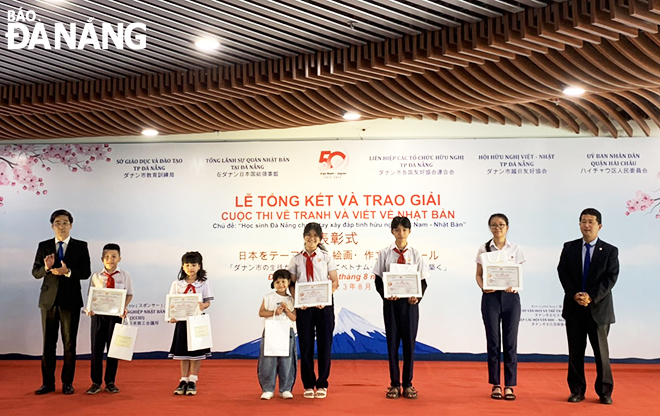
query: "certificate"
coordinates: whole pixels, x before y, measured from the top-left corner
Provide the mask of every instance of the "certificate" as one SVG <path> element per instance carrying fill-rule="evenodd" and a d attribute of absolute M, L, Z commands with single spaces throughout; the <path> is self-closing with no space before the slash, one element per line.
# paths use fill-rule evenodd
<path fill-rule="evenodd" d="M 178 321 L 187 320 L 188 316 L 193 316 L 199 303 L 202 299 L 201 294 L 168 294 L 166 297 L 165 320 L 169 322 L 172 318 Z"/>
<path fill-rule="evenodd" d="M 295 286 L 295 294 L 294 307 L 298 308 L 303 307 L 313 307 L 323 305 L 332 305 L 332 281 L 327 280 L 320 282 L 297 282 Z"/>
<path fill-rule="evenodd" d="M 483 267 L 484 272 L 483 281 L 483 289 L 488 290 L 505 290 L 510 287 L 514 290 L 519 291 L 523 288 L 522 266 L 519 264 L 506 263 L 502 264 L 484 264 Z"/>
<path fill-rule="evenodd" d="M 392 297 L 405 298 L 415 297 L 422 298 L 421 272 L 407 272 L 403 273 L 399 272 L 384 272 L 383 275 L 384 293 L 384 297 L 388 298 Z"/>
<path fill-rule="evenodd" d="M 97 315 L 122 316 L 125 310 L 126 290 L 124 289 L 90 287 L 89 293 L 88 295 L 87 310 Z"/>

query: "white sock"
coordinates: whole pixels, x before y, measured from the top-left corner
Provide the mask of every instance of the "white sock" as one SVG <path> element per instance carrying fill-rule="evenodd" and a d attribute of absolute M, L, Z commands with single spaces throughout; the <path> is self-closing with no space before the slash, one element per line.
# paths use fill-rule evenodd
<path fill-rule="evenodd" d="M 196 375 L 190 375 L 188 378 L 189 381 L 195 383 L 197 383 L 198 379 L 198 376 Z"/>
<path fill-rule="evenodd" d="M 188 377 L 182 377 L 181 376 L 180 381 L 188 382 Z"/>

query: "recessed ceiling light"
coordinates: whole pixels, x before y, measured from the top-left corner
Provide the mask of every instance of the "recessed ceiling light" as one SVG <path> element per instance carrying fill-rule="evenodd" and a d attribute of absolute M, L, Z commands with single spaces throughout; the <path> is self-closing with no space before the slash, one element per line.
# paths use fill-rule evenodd
<path fill-rule="evenodd" d="M 564 94 L 568 96 L 580 96 L 586 92 L 583 88 L 578 87 L 574 86 L 567 86 L 563 91 Z"/>
<path fill-rule="evenodd" d="M 142 135 L 149 136 L 155 136 L 159 134 L 159 133 L 157 130 L 153 129 L 146 129 L 142 131 Z"/>
<path fill-rule="evenodd" d="M 342 116 L 346 120 L 357 120 L 361 118 L 361 115 L 357 113 L 349 111 L 345 111 Z"/>
<path fill-rule="evenodd" d="M 210 39 L 201 39 L 195 42 L 195 46 L 199 49 L 203 51 L 212 51 L 216 49 L 220 46 L 220 43 L 214 40 Z"/>

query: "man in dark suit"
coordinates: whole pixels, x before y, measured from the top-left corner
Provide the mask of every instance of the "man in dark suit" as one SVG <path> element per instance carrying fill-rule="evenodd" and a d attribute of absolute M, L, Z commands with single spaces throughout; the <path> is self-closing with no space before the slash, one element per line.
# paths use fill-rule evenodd
<path fill-rule="evenodd" d="M 39 300 L 41 312 L 43 336 L 43 352 L 41 365 L 43 385 L 34 393 L 40 395 L 55 391 L 56 351 L 59 327 L 61 327 L 63 347 L 62 392 L 66 394 L 74 394 L 73 382 L 75 371 L 77 332 L 83 303 L 80 280 L 88 279 L 91 273 L 91 266 L 87 243 L 70 237 L 73 220 L 72 214 L 65 210 L 56 210 L 49 218 L 56 237 L 39 243 L 32 270 L 33 276 L 37 279 L 43 279 Z"/>
<path fill-rule="evenodd" d="M 561 255 L 557 270 L 565 293 L 562 316 L 565 320 L 569 350 L 568 383 L 571 393 L 567 401 L 575 403 L 584 400 L 586 385 L 584 369 L 584 360 L 587 338 L 592 346 L 596 364 L 597 374 L 595 389 L 602 404 L 612 404 L 613 379 L 610 364 L 607 338 L 611 324 L 615 322 L 612 295 L 612 289 L 616 283 L 619 272 L 618 249 L 598 238 L 598 233 L 602 226 L 600 212 L 592 208 L 586 208 L 580 215 L 580 228 L 583 238 L 565 243 Z"/>

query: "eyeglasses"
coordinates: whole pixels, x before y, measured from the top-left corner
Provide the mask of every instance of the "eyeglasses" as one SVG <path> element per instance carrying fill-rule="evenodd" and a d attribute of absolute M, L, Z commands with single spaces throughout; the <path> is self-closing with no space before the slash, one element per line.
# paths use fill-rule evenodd
<path fill-rule="evenodd" d="M 490 224 L 490 228 L 495 229 L 500 228 L 504 228 L 508 225 L 504 223 L 499 223 L 501 224 Z"/>
<path fill-rule="evenodd" d="M 57 221 L 53 223 L 53 226 L 57 227 L 64 226 L 69 226 L 71 223 L 69 221 L 65 221 L 61 222 L 59 221 Z"/>

